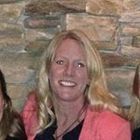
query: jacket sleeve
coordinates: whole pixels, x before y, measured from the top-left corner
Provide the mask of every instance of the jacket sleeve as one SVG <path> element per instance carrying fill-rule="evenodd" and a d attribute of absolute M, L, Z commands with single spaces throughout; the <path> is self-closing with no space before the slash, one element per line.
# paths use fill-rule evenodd
<path fill-rule="evenodd" d="M 23 120 L 25 128 L 26 134 L 27 134 L 28 140 L 33 140 L 36 134 L 36 132 L 38 124 L 37 113 L 37 104 L 35 92 L 31 92 L 28 97 L 26 102 L 25 103 L 25 104 L 21 113 L 21 116 Z"/>
<path fill-rule="evenodd" d="M 127 123 L 123 125 L 122 128 L 118 128 L 118 132 L 116 136 L 115 136 L 113 140 L 131 140 L 131 131 L 129 123 Z"/>

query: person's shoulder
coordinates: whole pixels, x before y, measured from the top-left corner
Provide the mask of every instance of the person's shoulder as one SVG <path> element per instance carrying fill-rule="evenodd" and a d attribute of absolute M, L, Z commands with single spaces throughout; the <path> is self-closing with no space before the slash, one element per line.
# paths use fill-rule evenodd
<path fill-rule="evenodd" d="M 86 118 L 94 120 L 97 124 L 102 126 L 107 127 L 114 128 L 112 127 L 117 128 L 124 126 L 125 125 L 128 127 L 130 127 L 130 123 L 125 119 L 117 114 L 113 112 L 108 110 L 104 110 L 100 111 L 90 110 L 88 114 L 88 117 Z"/>
<path fill-rule="evenodd" d="M 121 133 L 125 133 L 130 134 L 131 128 L 130 123 L 126 120 L 117 114 L 110 111 L 104 111 L 100 113 L 98 119 L 98 124 L 101 132 L 102 131 L 104 133 L 110 133 L 115 136 L 116 134 Z"/>
<path fill-rule="evenodd" d="M 88 113 L 87 114 L 91 117 L 93 117 L 100 120 L 105 121 L 109 120 L 110 122 L 114 121 L 112 122 L 116 121 L 121 123 L 125 122 L 124 123 L 128 121 L 126 120 L 122 117 L 116 113 L 113 112 L 109 110 L 103 110 L 105 109 L 99 110 L 99 111 L 93 108 L 88 108 Z"/>
<path fill-rule="evenodd" d="M 38 89 L 33 89 L 35 90 L 30 91 L 27 97 L 27 100 L 36 100 L 38 91 L 36 90 Z"/>
<path fill-rule="evenodd" d="M 38 91 L 35 90 L 31 91 L 28 95 L 26 100 L 23 106 L 23 108 L 20 114 L 21 114 L 22 118 L 25 117 L 23 118 L 27 118 L 27 115 L 29 117 L 30 115 L 30 117 L 35 113 L 36 114 L 38 106 L 37 101 L 37 92 Z"/>
<path fill-rule="evenodd" d="M 110 123 L 114 122 L 114 123 L 118 122 L 116 123 L 122 123 L 120 124 L 125 123 L 129 122 L 128 121 L 119 115 L 113 112 L 108 110 L 105 110 L 100 113 L 99 114 L 99 118 L 105 122 L 106 122 L 108 119 Z"/>
<path fill-rule="evenodd" d="M 32 91 L 28 94 L 27 99 L 25 102 L 24 107 L 23 105 L 23 109 L 21 113 L 22 114 L 20 114 L 23 120 L 26 132 L 27 135 L 29 140 L 33 139 L 36 133 L 37 128 L 38 124 L 38 120 L 37 113 L 38 109 L 37 94 L 36 96 L 37 92 L 38 91 L 34 90 Z"/>
<path fill-rule="evenodd" d="M 113 112 L 106 110 L 102 112 L 101 112 L 99 116 L 100 121 L 100 123 L 101 121 L 104 126 L 108 126 L 112 128 L 117 128 L 115 129 L 120 128 L 125 126 L 126 127 L 130 127 L 130 123 L 125 119 L 119 115 Z"/>
<path fill-rule="evenodd" d="M 32 105 L 31 106 L 36 104 L 37 100 L 37 90 L 33 90 L 30 92 L 29 93 L 25 102 L 25 106 L 26 106 L 30 105 L 28 106 Z"/>

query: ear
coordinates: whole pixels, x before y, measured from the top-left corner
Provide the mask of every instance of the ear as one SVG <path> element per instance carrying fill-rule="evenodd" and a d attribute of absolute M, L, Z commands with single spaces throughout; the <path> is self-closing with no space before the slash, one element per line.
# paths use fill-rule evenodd
<path fill-rule="evenodd" d="M 135 94 L 140 100 L 140 83 L 139 70 L 139 65 L 137 65 L 134 78 L 133 83 L 133 94 Z"/>

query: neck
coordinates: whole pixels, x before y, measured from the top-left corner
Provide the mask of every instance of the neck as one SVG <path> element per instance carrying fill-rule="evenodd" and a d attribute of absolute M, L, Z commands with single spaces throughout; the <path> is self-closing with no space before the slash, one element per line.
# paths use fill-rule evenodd
<path fill-rule="evenodd" d="M 85 105 L 85 100 L 84 99 L 73 101 L 59 101 L 61 100 L 54 102 L 53 106 L 54 104 L 54 108 L 57 119 L 62 117 L 75 118 L 78 114 L 82 107 L 83 108 Z"/>
<path fill-rule="evenodd" d="M 57 129 L 55 133 L 55 136 L 56 140 L 62 139 L 63 135 L 64 135 L 75 127 L 84 119 L 86 112 L 87 108 L 87 104 L 85 104 L 84 102 L 80 104 L 76 104 L 70 103 L 70 105 L 62 105 L 54 106 L 57 122 Z"/>

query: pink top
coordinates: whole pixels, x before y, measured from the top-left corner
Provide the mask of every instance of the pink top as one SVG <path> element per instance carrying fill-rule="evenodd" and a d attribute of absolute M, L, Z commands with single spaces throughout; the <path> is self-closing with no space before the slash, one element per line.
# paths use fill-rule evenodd
<path fill-rule="evenodd" d="M 81 132 L 79 140 L 131 140 L 131 131 L 129 122 L 128 122 L 117 115 L 109 111 L 105 111 L 99 112 L 94 111 L 89 108 L 88 108 L 86 116 L 84 122 Z M 31 93 L 26 103 L 25 104 L 23 111 L 21 115 L 22 115 L 25 126 L 26 131 L 28 138 L 28 140 L 33 140 L 36 134 L 37 124 L 37 110 L 36 99 L 33 93 Z"/>
<path fill-rule="evenodd" d="M 27 100 L 25 104 L 22 112 L 21 115 L 22 116 L 25 127 L 26 135 L 27 133 L 28 140 L 34 140 L 34 136 L 35 137 L 38 124 L 36 123 L 38 123 L 37 114 L 37 106 L 36 97 L 34 93 L 35 92 L 31 92 L 29 95 Z"/>
<path fill-rule="evenodd" d="M 83 125 L 79 140 L 131 140 L 131 134 L 130 123 L 110 111 L 106 111 L 98 112 L 93 111 L 89 108 Z"/>

